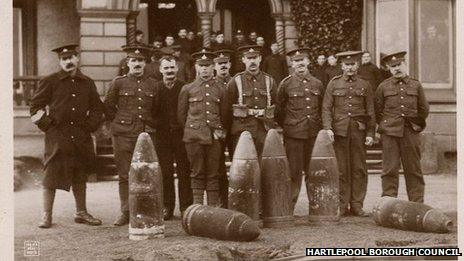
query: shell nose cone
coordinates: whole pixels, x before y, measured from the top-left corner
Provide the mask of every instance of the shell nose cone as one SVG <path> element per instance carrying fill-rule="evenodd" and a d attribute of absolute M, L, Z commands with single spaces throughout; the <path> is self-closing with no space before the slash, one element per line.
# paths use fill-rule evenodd
<path fill-rule="evenodd" d="M 149 134 L 145 132 L 143 132 L 138 136 L 136 144 L 134 150 L 132 160 L 132 162 L 158 162 L 158 159 L 153 143 Z"/>
<path fill-rule="evenodd" d="M 264 144 L 263 150 L 262 157 L 279 157 L 286 156 L 285 149 L 280 135 L 277 130 L 273 129 L 272 129 L 268 131 Z"/>
<path fill-rule="evenodd" d="M 252 159 L 257 160 L 257 153 L 256 149 L 254 145 L 253 139 L 249 131 L 245 131 L 241 133 L 241 134 L 237 144 L 235 150 L 233 157 L 233 159 L 243 159 L 248 160 Z"/>
<path fill-rule="evenodd" d="M 260 230 L 258 226 L 255 221 L 249 220 L 247 221 L 245 221 L 240 228 L 239 233 L 240 242 L 241 241 L 251 241 L 257 238 L 260 234 Z"/>
<path fill-rule="evenodd" d="M 321 130 L 318 134 L 315 143 L 312 155 L 312 157 L 335 157 L 335 153 L 334 151 L 332 142 L 331 142 L 327 133 L 325 130 Z"/>

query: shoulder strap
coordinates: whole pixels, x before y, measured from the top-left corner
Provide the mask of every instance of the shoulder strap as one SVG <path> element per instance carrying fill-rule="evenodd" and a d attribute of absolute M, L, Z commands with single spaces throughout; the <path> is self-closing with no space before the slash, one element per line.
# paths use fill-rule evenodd
<path fill-rule="evenodd" d="M 238 93 L 238 103 L 239 105 L 243 105 L 243 96 L 242 83 L 240 75 L 237 75 L 234 79 L 237 87 Z"/>
<path fill-rule="evenodd" d="M 266 92 L 267 96 L 267 106 L 270 107 L 271 105 L 271 93 L 270 95 L 271 87 L 271 78 L 269 76 L 265 75 Z"/>

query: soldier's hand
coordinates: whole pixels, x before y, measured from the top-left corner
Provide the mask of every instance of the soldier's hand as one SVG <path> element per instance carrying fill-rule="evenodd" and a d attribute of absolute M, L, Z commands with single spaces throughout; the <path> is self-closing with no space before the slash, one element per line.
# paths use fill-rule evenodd
<path fill-rule="evenodd" d="M 329 129 L 330 130 L 326 130 L 329 137 L 329 140 L 332 142 L 334 142 L 334 132 L 333 131 Z"/>
<path fill-rule="evenodd" d="M 374 141 L 373 137 L 368 137 L 370 136 L 366 137 L 365 141 L 365 145 L 370 146 L 372 146 L 374 142 Z"/>

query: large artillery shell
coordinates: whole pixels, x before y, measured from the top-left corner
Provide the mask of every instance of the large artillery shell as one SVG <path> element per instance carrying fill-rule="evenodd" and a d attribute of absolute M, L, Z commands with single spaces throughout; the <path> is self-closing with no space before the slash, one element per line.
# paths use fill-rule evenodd
<path fill-rule="evenodd" d="M 451 219 L 444 213 L 425 204 L 397 199 L 392 197 L 383 196 L 373 208 L 373 218 L 378 225 L 387 227 L 423 232 L 444 233 L 448 232 L 452 225 Z"/>
<path fill-rule="evenodd" d="M 260 234 L 260 230 L 255 221 L 252 220 L 246 215 L 237 211 L 204 205 L 194 204 L 187 208 L 184 214 L 182 222 L 183 229 L 190 235 L 208 237 L 222 240 L 241 241 L 251 241 L 257 238 Z"/>
<path fill-rule="evenodd" d="M 291 182 L 289 165 L 282 140 L 279 134 L 274 128 L 268 131 L 265 141 L 261 160 L 262 190 L 263 218 L 263 223 L 264 227 L 286 227 L 294 225 L 294 220 L 291 208 L 292 195 L 291 188 Z"/>
<path fill-rule="evenodd" d="M 129 173 L 129 207 L 130 213 L 129 234 L 129 238 L 133 240 L 141 240 L 151 238 L 164 238 L 164 233 L 163 206 L 162 175 L 155 150 L 149 134 L 145 133 L 141 133 L 138 138 L 133 154 L 132 161 Z"/>
<path fill-rule="evenodd" d="M 339 172 L 334 150 L 331 142 L 326 131 L 321 129 L 316 139 L 310 163 L 310 168 L 308 172 L 309 183 L 309 221 L 339 221 Z"/>
<path fill-rule="evenodd" d="M 259 220 L 260 200 L 260 168 L 256 151 L 251 134 L 247 131 L 243 131 L 236 146 L 230 170 L 229 185 L 229 196 L 228 209 L 235 210 L 243 213 L 255 220 Z"/>

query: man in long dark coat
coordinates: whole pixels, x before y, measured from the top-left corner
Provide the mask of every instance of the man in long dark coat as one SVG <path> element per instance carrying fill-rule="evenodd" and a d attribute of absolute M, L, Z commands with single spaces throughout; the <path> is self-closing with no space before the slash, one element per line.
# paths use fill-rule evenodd
<path fill-rule="evenodd" d="M 52 224 L 52 212 L 56 189 L 60 189 L 68 191 L 72 188 L 76 204 L 76 213 L 74 217 L 75 222 L 93 225 L 101 225 L 101 220 L 95 218 L 88 213 L 86 207 L 86 187 L 87 175 L 94 165 L 95 156 L 91 133 L 97 130 L 103 119 L 103 106 L 98 94 L 93 80 L 84 74 L 78 69 L 79 55 L 76 49 L 79 45 L 71 44 L 51 50 L 59 54 L 61 70 L 42 79 L 36 92 L 31 102 L 30 112 L 32 121 L 45 133 L 45 155 L 44 159 L 45 175 L 43 182 L 43 205 L 44 211 L 39 228 L 49 228 Z"/>

